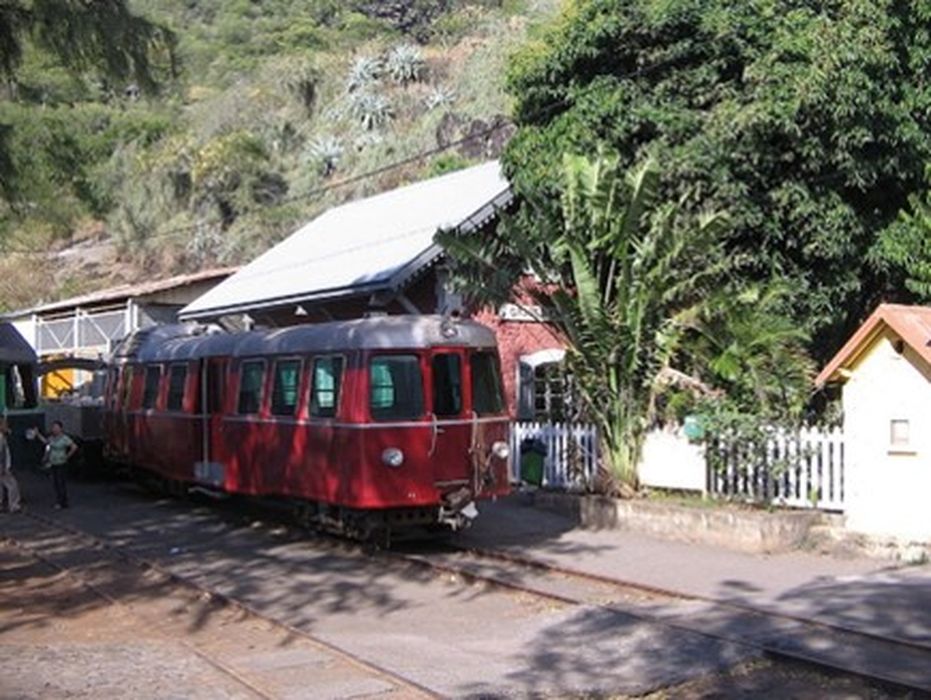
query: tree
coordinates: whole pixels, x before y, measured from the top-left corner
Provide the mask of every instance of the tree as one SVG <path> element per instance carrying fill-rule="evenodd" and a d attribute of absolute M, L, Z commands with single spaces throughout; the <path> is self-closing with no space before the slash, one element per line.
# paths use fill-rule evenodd
<path fill-rule="evenodd" d="M 602 155 L 594 159 L 567 155 L 562 160 L 559 220 L 537 218 L 527 225 L 518 218 L 492 238 L 463 238 L 454 234 L 440 235 L 441 243 L 456 262 L 459 280 L 477 301 L 531 298 L 567 345 L 567 363 L 587 415 L 598 424 L 610 472 L 625 484 L 636 483 L 635 469 L 661 372 L 680 359 L 683 338 L 693 321 L 701 315 L 706 299 L 718 287 L 730 262 L 718 254 L 717 242 L 725 223 L 721 215 L 684 216 L 678 204 L 663 203 L 659 198 L 660 169 L 652 159 L 624 174 L 618 156 Z M 526 202 L 524 212 L 546 210 L 545 197 Z M 529 267 L 537 275 L 534 284 L 515 286 Z"/>
<path fill-rule="evenodd" d="M 58 58 L 66 67 L 76 70 L 97 69 L 108 77 L 136 82 L 143 90 L 155 90 L 158 58 L 164 59 L 173 72 L 175 38 L 171 31 L 131 12 L 123 0 L 30 0 L 10 0 L 0 4 L 0 71 L 9 79 L 14 79 L 22 58 L 24 42 L 29 41 Z"/>
<path fill-rule="evenodd" d="M 160 76 L 173 76 L 176 72 L 174 33 L 166 28 L 130 12 L 124 0 L 10 0 L 0 3 L 0 75 L 6 78 L 11 97 L 18 98 L 19 71 L 27 44 L 49 55 L 52 60 L 73 72 L 96 70 L 103 78 L 134 83 L 140 90 L 155 91 Z M 81 150 L 71 137 L 32 124 L 36 119 L 21 119 L 23 110 L 6 110 L 0 117 L 0 194 L 10 204 L 16 205 L 21 198 L 24 169 L 17 160 L 32 160 L 35 154 L 15 154 L 15 123 L 25 124 L 37 131 L 43 131 L 42 138 L 62 141 L 55 153 L 43 154 L 41 160 L 68 159 Z M 74 172 L 56 174 L 61 178 L 73 177 Z M 26 173 L 25 177 L 35 179 L 37 173 Z M 0 224 L 5 218 L 0 211 Z M 83 115 L 74 118 L 81 122 Z"/>
<path fill-rule="evenodd" d="M 691 334 L 684 342 L 689 347 L 693 373 L 703 378 L 709 385 L 723 391 L 711 401 L 725 400 L 731 409 L 753 422 L 793 427 L 799 424 L 808 405 L 813 386 L 814 366 L 804 347 L 809 335 L 788 316 L 786 305 L 790 290 L 783 285 L 774 284 L 767 287 L 752 285 L 743 287 L 727 286 L 707 302 L 701 316 L 690 326 Z"/>
<path fill-rule="evenodd" d="M 876 263 L 889 269 L 891 273 L 903 278 L 903 284 L 918 300 L 926 303 L 931 302 L 931 191 L 923 197 L 912 195 L 909 199 L 909 207 L 901 212 L 899 218 L 883 232 L 873 254 L 873 258 Z"/>
<path fill-rule="evenodd" d="M 675 200 L 688 191 L 700 194 L 702 204 L 729 211 L 732 221 L 727 243 L 728 254 L 746 256 L 745 278 L 762 283 L 783 282 L 790 291 L 789 307 L 796 324 L 811 335 L 813 353 L 821 360 L 832 354 L 879 295 L 890 293 L 883 269 L 869 264 L 867 254 L 922 182 L 923 167 L 931 160 L 931 90 L 926 79 L 931 72 L 931 3 L 926 0 L 751 0 L 739 3 L 721 0 L 579 0 L 514 59 L 509 76 L 519 129 L 506 154 L 507 168 L 519 195 L 557 190 L 559 154 L 567 150 L 589 152 L 602 142 L 618 152 L 625 167 L 650 153 L 664 164 L 663 198 Z M 558 218 L 555 202 L 545 216 Z"/>

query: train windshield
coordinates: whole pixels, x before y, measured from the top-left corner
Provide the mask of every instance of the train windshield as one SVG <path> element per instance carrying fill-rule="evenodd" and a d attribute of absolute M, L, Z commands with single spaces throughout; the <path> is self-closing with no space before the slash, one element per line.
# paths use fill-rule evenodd
<path fill-rule="evenodd" d="M 459 354 L 443 353 L 434 356 L 432 362 L 433 384 L 433 411 L 436 416 L 443 417 L 458 416 L 462 409 L 462 392 L 461 363 Z"/>
<path fill-rule="evenodd" d="M 504 412 L 504 405 L 502 385 L 496 354 L 490 351 L 483 351 L 472 354 L 470 361 L 473 409 L 478 415 L 499 414 Z"/>
<path fill-rule="evenodd" d="M 370 383 L 370 407 L 373 418 L 377 420 L 407 420 L 421 417 L 424 412 L 423 387 L 419 357 L 415 355 L 383 355 L 372 358 L 370 365 L 369 379 Z"/>

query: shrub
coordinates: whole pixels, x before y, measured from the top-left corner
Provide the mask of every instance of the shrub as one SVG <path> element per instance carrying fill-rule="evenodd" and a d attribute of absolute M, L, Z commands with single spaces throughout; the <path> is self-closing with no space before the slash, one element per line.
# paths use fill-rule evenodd
<path fill-rule="evenodd" d="M 409 44 L 404 44 L 393 47 L 388 53 L 384 64 L 386 73 L 396 83 L 403 85 L 421 80 L 425 70 L 425 64 L 421 50 L 416 46 Z"/>
<path fill-rule="evenodd" d="M 393 109 L 391 103 L 385 96 L 376 93 L 366 92 L 355 92 L 351 94 L 349 106 L 350 114 L 365 130 L 372 130 L 383 127 L 393 116 Z"/>
<path fill-rule="evenodd" d="M 344 149 L 341 141 L 337 138 L 333 136 L 324 136 L 316 139 L 312 144 L 309 151 L 310 158 L 316 165 L 319 172 L 323 177 L 327 177 L 335 171 L 343 155 Z"/>
<path fill-rule="evenodd" d="M 429 111 L 450 106 L 456 100 L 456 94 L 452 89 L 446 86 L 440 85 L 435 87 L 429 92 L 424 100 L 424 106 Z"/>
<path fill-rule="evenodd" d="M 379 58 L 367 56 L 361 56 L 355 60 L 350 69 L 347 81 L 347 91 L 351 92 L 368 90 L 374 86 L 379 80 L 383 71 L 383 64 Z"/>

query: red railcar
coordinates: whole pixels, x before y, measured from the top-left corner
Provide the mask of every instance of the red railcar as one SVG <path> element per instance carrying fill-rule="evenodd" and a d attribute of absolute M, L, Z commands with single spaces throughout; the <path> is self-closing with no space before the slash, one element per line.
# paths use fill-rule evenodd
<path fill-rule="evenodd" d="M 305 517 L 365 535 L 409 524 L 461 526 L 475 515 L 473 501 L 508 492 L 508 424 L 494 334 L 481 324 L 432 316 L 388 316 L 235 334 L 195 326 L 165 326 L 139 332 L 127 338 L 115 352 L 106 398 L 106 456 L 112 461 L 151 473 L 176 487 L 289 499 Z"/>

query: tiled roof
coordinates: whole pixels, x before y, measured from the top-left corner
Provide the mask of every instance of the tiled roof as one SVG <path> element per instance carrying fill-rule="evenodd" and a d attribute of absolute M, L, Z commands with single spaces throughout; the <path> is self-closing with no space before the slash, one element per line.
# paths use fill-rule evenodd
<path fill-rule="evenodd" d="M 824 368 L 816 379 L 816 384 L 820 386 L 840 378 L 839 371 L 853 363 L 884 326 L 890 328 L 921 357 L 931 365 L 931 307 L 891 304 L 880 304 L 875 310 Z"/>

